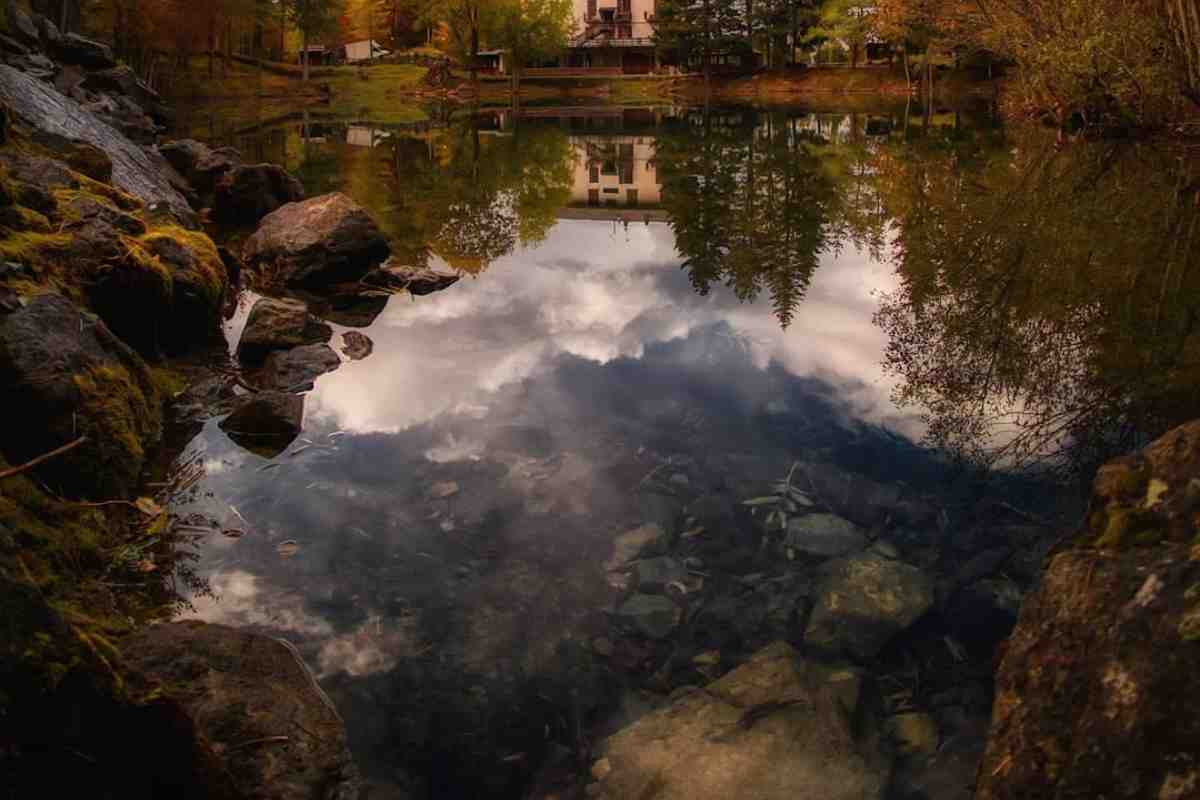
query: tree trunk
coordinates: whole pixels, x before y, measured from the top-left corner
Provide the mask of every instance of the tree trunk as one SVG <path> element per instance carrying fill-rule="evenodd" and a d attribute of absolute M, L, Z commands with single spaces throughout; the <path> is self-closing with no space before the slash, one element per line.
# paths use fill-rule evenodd
<path fill-rule="evenodd" d="M 207 42 L 208 58 L 208 76 L 210 80 L 215 77 L 214 60 L 214 51 L 216 47 L 216 32 L 215 27 L 216 25 L 215 14 L 210 14 L 209 18 Z"/>
<path fill-rule="evenodd" d="M 480 42 L 479 29 L 479 10 L 477 4 L 472 4 L 468 12 L 471 29 L 470 52 L 471 63 L 470 66 L 470 80 L 477 95 L 478 93 L 478 74 L 477 67 Z"/>
<path fill-rule="evenodd" d="M 1185 94 L 1195 103 L 1200 104 L 1200 0 L 1165 0 L 1172 31 L 1183 61 L 1185 76 Z"/>
<path fill-rule="evenodd" d="M 902 56 L 908 94 L 911 95 L 912 91 L 912 80 L 908 55 L 907 44 L 904 44 L 902 51 Z"/>

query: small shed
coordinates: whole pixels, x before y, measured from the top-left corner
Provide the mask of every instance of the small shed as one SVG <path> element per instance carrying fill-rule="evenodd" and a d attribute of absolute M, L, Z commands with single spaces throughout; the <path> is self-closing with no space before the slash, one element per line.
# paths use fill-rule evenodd
<path fill-rule="evenodd" d="M 334 63 L 334 51 L 322 45 L 310 45 L 305 49 L 301 49 L 297 55 L 297 63 L 303 63 L 305 52 L 307 52 L 308 60 L 309 65 L 328 65 Z"/>
<path fill-rule="evenodd" d="M 505 51 L 501 49 L 479 50 L 475 64 L 476 69 L 501 74 L 506 73 L 505 55 Z"/>
<path fill-rule="evenodd" d="M 345 44 L 344 49 L 346 63 L 354 63 L 388 55 L 389 51 L 385 49 L 375 40 L 361 40 Z"/>

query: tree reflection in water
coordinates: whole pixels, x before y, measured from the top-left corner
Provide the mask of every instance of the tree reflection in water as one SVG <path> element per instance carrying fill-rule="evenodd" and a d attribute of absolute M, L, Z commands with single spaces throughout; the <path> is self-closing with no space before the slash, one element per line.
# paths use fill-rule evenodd
<path fill-rule="evenodd" d="M 880 192 L 895 225 L 894 256 L 903 286 L 883 303 L 876 320 L 890 336 L 885 365 L 902 379 L 897 399 L 927 409 L 930 442 L 975 461 L 1041 467 L 1065 477 L 1088 475 L 1107 456 L 1133 448 L 1196 414 L 1200 380 L 1197 315 L 1200 310 L 1200 250 L 1197 239 L 1200 163 L 1183 152 L 1146 145 L 1078 143 L 1061 150 L 1040 130 L 1014 133 L 1001 148 L 993 141 L 931 137 L 915 144 L 895 143 L 880 153 Z"/>

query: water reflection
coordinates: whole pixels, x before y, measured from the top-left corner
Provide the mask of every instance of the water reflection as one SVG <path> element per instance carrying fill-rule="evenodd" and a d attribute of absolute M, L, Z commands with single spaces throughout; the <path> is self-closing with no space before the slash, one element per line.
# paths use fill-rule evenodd
<path fill-rule="evenodd" d="M 665 690 L 702 681 L 691 656 L 713 648 L 739 659 L 775 638 L 794 637 L 798 602 L 746 589 L 745 576 L 790 570 L 738 504 L 798 463 L 828 509 L 904 547 L 907 558 L 946 575 L 1012 526 L 988 508 L 1049 507 L 1037 487 L 1002 476 L 956 471 L 940 453 L 913 444 L 927 429 L 936 444 L 982 454 L 996 412 L 1051 422 L 1052 442 L 1111 446 L 1166 423 L 1196 395 L 1195 181 L 1191 167 L 1152 151 L 1084 146 L 1057 152 L 1034 131 L 1025 138 L 960 114 L 810 114 L 797 111 L 664 109 L 635 111 L 495 113 L 419 128 L 291 123 L 227 142 L 290 167 L 314 194 L 340 188 L 367 206 L 389 235 L 396 264 L 454 270 L 472 276 L 428 297 L 352 284 L 303 295 L 314 314 L 370 336 L 374 352 L 319 378 L 305 398 L 304 432 L 270 462 L 240 447 L 210 420 L 189 447 L 208 472 L 191 500 L 178 506 L 248 532 L 210 544 L 202 562 L 221 598 L 197 601 L 206 619 L 257 626 L 293 638 L 345 711 L 356 752 L 374 777 L 431 796 L 517 796 L 530 769 L 558 746 L 580 752 L 581 713 L 598 726 L 629 683 Z M 612 589 L 603 572 L 617 534 L 649 522 L 680 535 L 689 518 L 726 533 L 721 542 L 696 545 L 729 618 L 700 616 L 671 644 L 638 642 L 613 634 Z M 1009 452 L 1047 454 L 1045 436 L 1025 443 L 1008 435 Z M 595 658 L 591 642 L 611 637 L 608 660 Z M 227 329 L 236 340 L 246 305 Z"/>

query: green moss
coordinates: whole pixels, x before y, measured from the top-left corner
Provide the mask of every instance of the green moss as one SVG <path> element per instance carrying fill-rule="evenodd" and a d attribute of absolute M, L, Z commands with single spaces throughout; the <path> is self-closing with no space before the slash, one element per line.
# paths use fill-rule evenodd
<path fill-rule="evenodd" d="M 123 236 L 121 240 L 126 249 L 126 255 L 121 265 L 126 268 L 150 273 L 163 285 L 165 294 L 169 299 L 172 280 L 171 273 L 158 257 L 149 252 L 139 240 L 131 237 Z"/>
<path fill-rule="evenodd" d="M 1163 523 L 1154 513 L 1139 509 L 1131 509 L 1116 507 L 1104 512 L 1102 518 L 1092 515 L 1094 539 L 1092 545 L 1097 548 L 1114 550 L 1134 546 L 1146 546 L 1160 543 L 1168 535 Z M 1103 520 L 1099 526 L 1094 523 Z"/>
<path fill-rule="evenodd" d="M 161 394 L 164 398 L 172 398 L 183 392 L 187 387 L 189 382 L 181 372 L 164 366 L 150 367 L 151 378 Z"/>
<path fill-rule="evenodd" d="M 156 240 L 169 239 L 185 247 L 194 257 L 199 288 L 215 310 L 219 306 L 228 285 L 227 273 L 216 246 L 204 232 L 188 230 L 178 226 L 169 224 L 153 226 L 140 240 L 144 245 L 151 246 Z"/>

